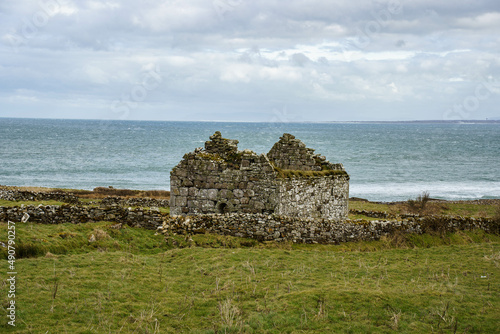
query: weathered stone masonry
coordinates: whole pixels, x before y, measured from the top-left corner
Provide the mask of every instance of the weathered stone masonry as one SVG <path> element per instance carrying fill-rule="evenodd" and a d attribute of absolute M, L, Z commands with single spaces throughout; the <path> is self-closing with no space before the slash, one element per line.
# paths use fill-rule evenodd
<path fill-rule="evenodd" d="M 20 222 L 25 213 L 29 215 L 29 222 L 46 224 L 81 223 L 90 223 L 100 221 L 108 221 L 122 223 L 131 226 L 155 230 L 162 225 L 163 221 L 169 218 L 169 214 L 160 212 L 158 208 L 145 209 L 143 208 L 126 208 L 115 205 L 110 206 L 104 205 L 97 207 L 87 207 L 68 205 L 57 206 L 51 205 L 46 206 L 42 205 L 37 206 L 31 205 L 13 207 L 0 207 L 0 221 L 7 222 L 7 221 Z"/>
<path fill-rule="evenodd" d="M 249 150 L 239 151 L 237 147 L 238 141 L 223 138 L 220 132 L 216 132 L 205 144 L 205 149 L 200 148 L 183 156 L 183 160 L 172 170 L 170 183 L 171 187 L 170 209 L 171 215 L 191 215 L 221 213 L 243 213 L 276 214 L 286 216 L 328 219 L 337 221 L 347 219 L 348 211 L 349 177 L 341 164 L 333 164 L 327 161 L 325 157 L 315 154 L 313 149 L 307 148 L 304 143 L 289 134 L 284 134 L 268 153 L 259 155 Z"/>
<path fill-rule="evenodd" d="M 481 229 L 488 233 L 498 234 L 500 231 L 491 218 L 452 217 L 448 216 L 410 217 L 406 219 L 387 221 L 383 220 L 377 221 L 349 220 L 338 222 L 316 219 L 308 219 L 296 218 L 274 215 L 232 213 L 223 215 L 219 214 L 188 216 L 177 216 L 167 218 L 159 229 L 166 235 L 175 234 L 188 234 L 211 233 L 256 239 L 262 241 L 291 241 L 297 243 L 338 243 L 352 241 L 369 241 L 378 240 L 383 236 L 390 235 L 396 232 L 422 234 L 420 233 L 437 232 L 445 233 L 466 230 Z"/>

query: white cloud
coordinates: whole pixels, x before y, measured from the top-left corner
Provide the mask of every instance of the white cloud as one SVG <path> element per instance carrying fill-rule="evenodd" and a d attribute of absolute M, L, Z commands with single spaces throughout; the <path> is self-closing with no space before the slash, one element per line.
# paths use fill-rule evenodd
<path fill-rule="evenodd" d="M 394 82 L 392 82 L 389 84 L 389 88 L 390 87 L 392 92 L 396 94 L 399 93 L 399 89 L 397 87 Z"/>
<path fill-rule="evenodd" d="M 301 73 L 297 69 L 290 67 L 264 67 L 259 70 L 259 74 L 260 78 L 264 80 L 268 80 L 285 81 L 294 82 L 298 81 L 302 79 Z"/>
<path fill-rule="evenodd" d="M 92 10 L 113 9 L 117 9 L 122 7 L 120 3 L 116 2 L 104 1 L 88 1 L 86 4 L 87 8 L 91 9 Z"/>
<path fill-rule="evenodd" d="M 196 114 L 198 109 L 208 113 L 204 119 L 234 114 L 235 110 L 248 111 L 247 120 L 269 114 L 275 106 L 288 105 L 291 113 L 303 114 L 300 108 L 316 111 L 306 114 L 316 120 L 329 118 L 332 110 L 342 109 L 354 119 L 368 118 L 368 111 L 403 108 L 408 118 L 439 118 L 447 107 L 463 100 L 486 77 L 500 78 L 500 38 L 498 34 L 500 15 L 496 2 L 487 0 L 447 2 L 424 0 L 401 2 L 401 11 L 394 12 L 388 1 L 337 1 L 334 6 L 327 0 L 255 1 L 227 1 L 224 14 L 214 8 L 212 1 L 198 0 L 99 1 L 53 0 L 56 5 L 47 9 L 52 15 L 46 22 L 33 21 L 33 15 L 44 11 L 36 2 L 21 0 L 0 3 L 0 53 L 0 97 L 17 111 L 16 102 L 26 107 L 33 97 L 46 110 L 63 107 L 81 114 L 83 106 L 109 111 L 109 104 L 143 81 L 145 73 L 158 68 L 163 81 L 137 108 L 156 110 L 155 115 L 162 115 L 162 106 L 187 111 L 175 114 L 165 110 L 165 118 Z M 476 111 L 475 116 L 490 115 L 497 110 Z M 388 111 L 386 116 L 380 111 L 377 117 L 392 117 L 402 114 Z M 35 25 L 36 31 L 27 35 L 30 25 Z M 489 100 L 498 98 L 496 94 L 491 94 Z M 486 108 L 495 103 L 481 103 Z"/>
<path fill-rule="evenodd" d="M 457 26 L 465 28 L 474 29 L 485 29 L 500 28 L 500 12 L 488 12 L 472 17 L 463 17 L 457 18 L 455 22 L 456 22 Z"/>
<path fill-rule="evenodd" d="M 221 73 L 220 78 L 223 81 L 234 82 L 232 83 L 238 82 L 242 82 L 247 83 L 251 81 L 250 77 L 252 70 L 252 66 L 247 64 L 233 64 L 224 69 L 223 73 Z"/>

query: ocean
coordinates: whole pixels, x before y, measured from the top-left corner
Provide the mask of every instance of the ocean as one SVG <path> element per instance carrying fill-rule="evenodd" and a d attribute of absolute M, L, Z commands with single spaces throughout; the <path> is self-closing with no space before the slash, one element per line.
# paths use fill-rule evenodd
<path fill-rule="evenodd" d="M 14 186 L 37 186 L 63 188 L 92 189 L 98 186 L 147 190 L 156 189 L 169 189 L 169 172 L 182 158 L 184 154 L 204 145 L 209 136 L 219 129 L 224 137 L 239 140 L 239 150 L 249 149 L 266 154 L 283 133 L 291 133 L 332 162 L 342 162 L 350 176 L 350 196 L 377 201 L 394 201 L 412 198 L 427 190 L 431 197 L 450 200 L 500 198 L 500 124 L 404 123 L 242 123 L 208 122 L 128 121 L 29 119 L 0 118 L 0 184 Z"/>

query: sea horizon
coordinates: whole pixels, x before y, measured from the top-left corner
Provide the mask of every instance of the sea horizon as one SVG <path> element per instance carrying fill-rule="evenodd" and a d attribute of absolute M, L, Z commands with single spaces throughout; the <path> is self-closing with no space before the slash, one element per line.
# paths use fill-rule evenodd
<path fill-rule="evenodd" d="M 201 146 L 216 131 L 221 131 L 224 137 L 239 140 L 238 150 L 250 149 L 259 154 L 267 152 L 283 133 L 291 133 L 333 163 L 342 163 L 350 175 L 350 196 L 377 201 L 399 201 L 414 198 L 426 190 L 434 198 L 450 200 L 500 199 L 500 135 L 499 122 L 493 120 L 477 123 L 452 121 L 442 122 L 407 121 L 403 122 L 299 122 L 289 123 L 255 122 L 96 120 L 21 118 L 0 118 L 0 138 L 4 144 L 1 149 L 3 163 L 0 169 L 0 184 L 10 186 L 34 186 L 91 190 L 99 186 L 144 190 L 169 189 L 169 171 L 181 160 L 183 155 Z"/>
<path fill-rule="evenodd" d="M 344 124 L 362 123 L 375 124 L 379 123 L 394 124 L 500 124 L 500 119 L 487 119 L 483 120 L 475 119 L 462 119 L 444 120 L 434 119 L 412 120 L 350 120 L 336 121 L 332 120 L 326 121 L 296 121 L 292 120 L 284 122 L 256 121 L 234 120 L 198 120 L 194 121 L 180 120 L 141 119 L 107 119 L 63 118 L 41 117 L 4 117 L 0 116 L 0 119 L 51 120 L 63 120 L 86 121 L 104 121 L 143 122 L 180 122 L 189 123 L 193 122 L 212 123 L 267 123 L 272 124 L 276 123 L 281 124 L 327 124 L 331 123 Z"/>

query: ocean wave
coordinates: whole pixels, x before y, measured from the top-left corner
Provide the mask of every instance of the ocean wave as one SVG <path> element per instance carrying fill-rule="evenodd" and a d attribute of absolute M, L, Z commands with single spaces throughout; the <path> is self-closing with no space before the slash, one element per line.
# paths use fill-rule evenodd
<path fill-rule="evenodd" d="M 435 198 L 449 200 L 463 200 L 486 199 L 500 199 L 500 182 L 492 182 L 444 182 L 400 183 L 357 184 L 351 181 L 350 190 L 350 196 L 364 198 L 375 201 L 399 201 L 414 198 L 425 191 L 429 192 L 431 198 Z"/>

